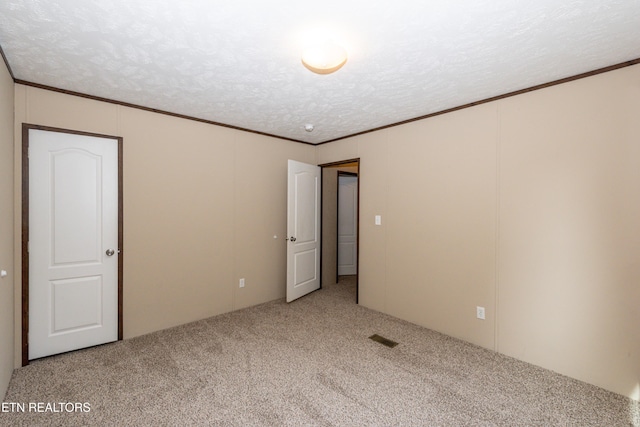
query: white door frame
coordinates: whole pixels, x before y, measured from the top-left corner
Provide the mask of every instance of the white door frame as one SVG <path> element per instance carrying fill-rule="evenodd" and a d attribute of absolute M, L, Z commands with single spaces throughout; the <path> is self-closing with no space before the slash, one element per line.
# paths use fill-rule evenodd
<path fill-rule="evenodd" d="M 21 318 L 22 324 L 22 366 L 29 365 L 28 335 L 29 331 L 29 253 L 28 249 L 29 233 L 29 130 L 40 130 L 111 139 L 117 140 L 118 146 L 118 247 L 122 255 L 123 249 L 123 206 L 122 153 L 123 137 L 118 137 L 37 125 L 33 124 L 23 123 L 22 128 L 22 314 Z M 121 254 L 118 264 L 118 340 L 123 340 L 123 258 Z"/>

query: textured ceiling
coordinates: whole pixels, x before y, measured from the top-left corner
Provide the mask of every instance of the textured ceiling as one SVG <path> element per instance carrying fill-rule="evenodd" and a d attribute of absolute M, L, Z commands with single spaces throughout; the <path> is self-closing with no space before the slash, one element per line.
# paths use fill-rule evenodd
<path fill-rule="evenodd" d="M 59 0 L 1 0 L 0 5 L 0 44 L 16 79 L 194 117 L 310 143 L 323 142 L 634 59 L 640 58 L 640 0 L 406 0 L 393 2 L 348 0 L 303 1 L 299 0 L 189 0 Z M 333 39 L 342 43 L 350 54 L 347 64 L 334 75 L 315 75 L 301 65 L 300 58 L 304 42 L 319 29 L 332 31 Z M 316 127 L 310 134 L 303 127 L 309 122 Z"/>

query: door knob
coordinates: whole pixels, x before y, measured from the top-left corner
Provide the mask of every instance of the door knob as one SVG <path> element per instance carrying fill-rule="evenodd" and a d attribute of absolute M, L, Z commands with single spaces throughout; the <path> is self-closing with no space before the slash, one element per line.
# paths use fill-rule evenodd
<path fill-rule="evenodd" d="M 293 242 L 297 241 L 296 240 L 296 238 L 292 236 L 291 238 L 290 236 L 290 240 Z"/>
<path fill-rule="evenodd" d="M 107 250 L 106 251 L 106 255 L 109 256 L 113 256 L 115 253 L 114 249 L 109 249 Z"/>

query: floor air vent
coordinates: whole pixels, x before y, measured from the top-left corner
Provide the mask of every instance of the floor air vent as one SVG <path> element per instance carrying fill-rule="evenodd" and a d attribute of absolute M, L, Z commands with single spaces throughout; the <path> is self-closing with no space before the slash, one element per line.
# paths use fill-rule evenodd
<path fill-rule="evenodd" d="M 373 335 L 369 337 L 372 340 L 382 344 L 388 347 L 392 348 L 398 345 L 398 343 L 383 337 L 376 334 Z"/>

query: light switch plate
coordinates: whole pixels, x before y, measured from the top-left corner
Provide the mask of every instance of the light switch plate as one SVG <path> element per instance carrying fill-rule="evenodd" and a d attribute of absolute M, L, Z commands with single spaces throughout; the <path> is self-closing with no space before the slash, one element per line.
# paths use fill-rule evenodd
<path fill-rule="evenodd" d="M 375 215 L 375 225 L 381 225 L 381 216 L 379 215 Z"/>

